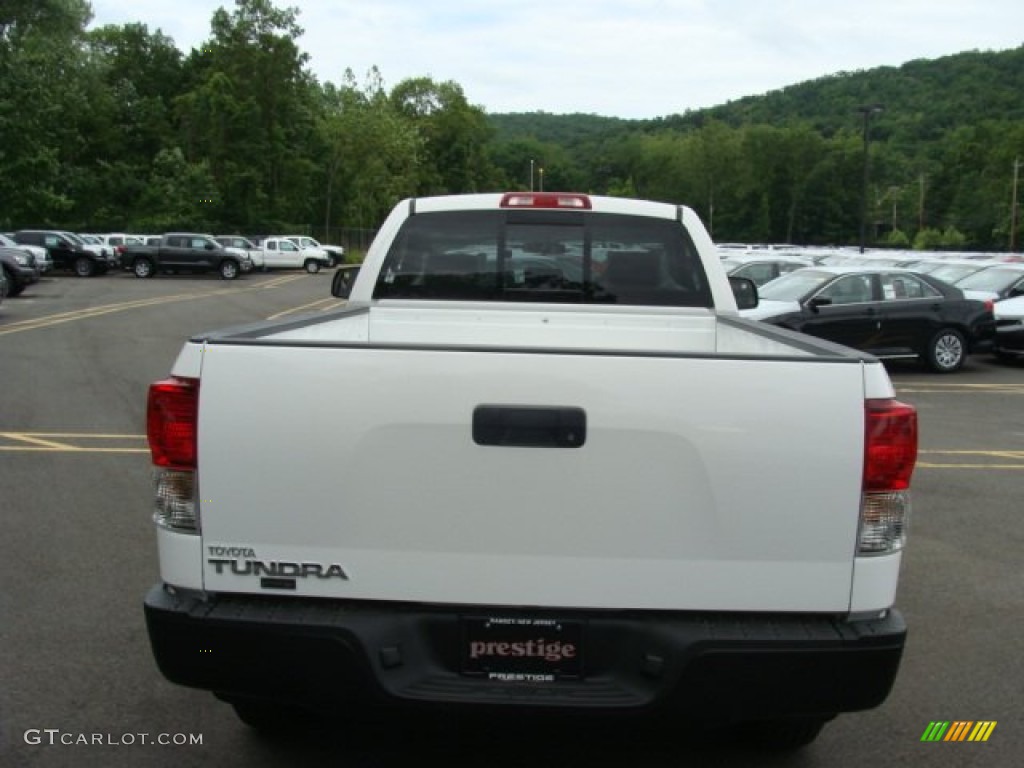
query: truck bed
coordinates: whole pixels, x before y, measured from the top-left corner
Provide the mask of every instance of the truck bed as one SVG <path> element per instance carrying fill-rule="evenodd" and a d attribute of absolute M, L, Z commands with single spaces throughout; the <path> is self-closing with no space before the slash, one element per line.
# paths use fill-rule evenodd
<path fill-rule="evenodd" d="M 317 564 L 316 577 L 296 579 L 293 594 L 434 603 L 681 610 L 831 612 L 850 611 L 863 456 L 863 398 L 893 396 L 886 378 L 873 375 L 879 364 L 849 350 L 701 309 L 647 309 L 480 306 L 388 302 L 314 317 L 196 337 L 177 360 L 175 376 L 201 376 L 199 446 L 204 590 L 264 594 L 275 564 Z M 497 440 L 480 442 L 481 421 L 497 414 Z M 552 438 L 567 413 L 573 417 L 572 440 Z M 335 564 L 345 577 L 322 575 Z"/>

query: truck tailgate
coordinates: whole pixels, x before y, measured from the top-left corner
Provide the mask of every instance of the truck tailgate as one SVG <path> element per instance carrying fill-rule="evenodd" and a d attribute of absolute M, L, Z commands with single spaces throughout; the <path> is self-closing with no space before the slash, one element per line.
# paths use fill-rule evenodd
<path fill-rule="evenodd" d="M 270 594 L 284 586 L 292 594 L 439 603 L 747 611 L 844 611 L 849 607 L 863 456 L 863 370 L 858 361 L 817 361 L 570 352 L 342 346 L 223 345 L 208 345 L 203 356 L 198 445 L 205 589 Z M 478 444 L 473 436 L 476 407 L 542 409 L 584 414 L 585 434 L 562 446 Z"/>

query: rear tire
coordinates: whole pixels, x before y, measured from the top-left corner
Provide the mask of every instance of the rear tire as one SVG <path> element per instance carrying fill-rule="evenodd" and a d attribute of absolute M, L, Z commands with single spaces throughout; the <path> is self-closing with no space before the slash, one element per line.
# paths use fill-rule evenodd
<path fill-rule="evenodd" d="M 934 371 L 938 373 L 951 373 L 961 369 L 967 357 L 967 347 L 965 339 L 961 332 L 952 328 L 944 328 L 935 334 L 929 342 L 926 352 L 926 363 Z"/>
<path fill-rule="evenodd" d="M 252 699 L 234 699 L 229 702 L 240 720 L 251 728 L 266 736 L 281 737 L 300 735 L 318 730 L 322 725 L 322 719 L 315 714 L 299 707 L 268 701 Z"/>
<path fill-rule="evenodd" d="M 760 721 L 744 723 L 738 726 L 738 735 L 743 742 L 757 748 L 777 752 L 788 752 L 803 748 L 815 740 L 828 720 L 819 718 L 788 718 L 784 719 Z"/>

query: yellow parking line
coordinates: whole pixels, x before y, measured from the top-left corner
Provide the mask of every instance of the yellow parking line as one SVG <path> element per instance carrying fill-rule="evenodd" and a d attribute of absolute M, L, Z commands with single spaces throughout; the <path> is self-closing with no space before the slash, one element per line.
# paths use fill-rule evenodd
<path fill-rule="evenodd" d="M 946 464 L 924 463 L 920 462 L 916 464 L 916 469 L 976 469 L 999 470 L 1024 470 L 1024 462 L 1017 464 Z"/>
<path fill-rule="evenodd" d="M 918 451 L 920 457 L 934 457 L 940 461 L 918 461 L 916 467 L 920 469 L 971 469 L 1024 470 L 1024 450 L 964 450 L 927 449 Z M 993 463 L 979 463 L 978 460 L 987 457 L 993 459 Z M 965 457 L 965 462 L 956 461 L 956 457 Z M 948 457 L 952 460 L 941 461 L 940 457 Z M 1008 459 L 1018 463 L 1004 463 Z"/>
<path fill-rule="evenodd" d="M 215 292 L 196 294 L 182 294 L 165 297 L 159 297 L 111 305 L 107 305 L 71 312 L 57 314 L 18 322 L 0 329 L 0 335 L 4 335 L 22 331 L 39 329 L 79 320 L 89 319 L 132 309 L 156 306 L 163 304 L 217 296 L 225 294 L 230 291 L 215 291 Z"/>
<path fill-rule="evenodd" d="M 73 445 L 65 445 L 58 447 L 45 447 L 41 445 L 0 445 L 0 453 L 9 454 L 26 454 L 30 453 L 53 454 L 149 454 L 151 449 L 101 449 L 101 447 L 80 447 Z"/>
<path fill-rule="evenodd" d="M 40 329 L 75 321 L 89 319 L 127 310 L 155 306 L 170 303 L 217 297 L 229 294 L 256 291 L 279 287 L 296 279 L 301 279 L 304 275 L 293 276 L 289 275 L 256 285 L 240 288 L 234 287 L 210 291 L 176 294 L 168 296 L 148 298 L 53 314 L 42 317 L 13 322 L 0 328 L 0 336 L 24 331 Z"/>
<path fill-rule="evenodd" d="M 1024 384 L 1013 383 L 980 384 L 962 383 L 964 384 L 950 383 L 908 382 L 898 382 L 896 388 L 897 393 L 902 394 L 1007 394 L 1019 395 L 1024 393 Z"/>
<path fill-rule="evenodd" d="M 322 304 L 331 304 L 336 300 L 332 297 L 327 297 L 329 298 L 319 300 L 300 306 L 288 309 L 270 316 L 266 319 L 271 320 L 278 319 L 282 317 L 316 307 Z"/>
<path fill-rule="evenodd" d="M 33 435 L 26 433 L 8 433 L 0 433 L 0 437 L 18 441 L 22 441 L 30 444 L 35 448 L 43 447 L 52 450 L 73 450 L 72 446 L 38 438 Z"/>
<path fill-rule="evenodd" d="M 0 431 L 0 437 L 20 435 L 25 435 L 35 437 L 64 438 L 77 438 L 123 440 L 146 440 L 146 434 L 119 434 L 97 433 L 76 433 L 54 432 L 8 432 Z"/>
<path fill-rule="evenodd" d="M 927 450 L 920 450 L 918 454 L 966 455 L 964 456 L 990 456 L 1003 458 L 1018 459 L 1024 461 L 1024 450 L 998 450 L 994 451 L 986 450 L 948 450 L 931 449 Z"/>
<path fill-rule="evenodd" d="M 261 284 L 259 290 L 266 290 L 278 287 L 282 285 L 301 279 L 305 276 L 303 275 L 287 275 L 275 278 L 265 283 Z"/>
<path fill-rule="evenodd" d="M 135 434 L 81 433 L 47 432 L 0 431 L 0 452 L 66 452 L 89 453 L 149 453 L 148 447 L 110 446 L 111 442 L 121 441 L 131 443 L 145 441 L 146 435 Z M 90 445 L 89 442 L 105 441 L 107 445 Z M 12 443 L 5 446 L 4 441 Z"/>

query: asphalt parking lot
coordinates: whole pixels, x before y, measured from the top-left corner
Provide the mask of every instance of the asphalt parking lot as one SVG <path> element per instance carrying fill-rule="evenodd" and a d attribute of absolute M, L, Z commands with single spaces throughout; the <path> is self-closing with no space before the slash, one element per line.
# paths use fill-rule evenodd
<path fill-rule="evenodd" d="M 289 742 L 272 742 L 253 734 L 211 695 L 166 684 L 152 662 L 140 607 L 144 593 L 158 578 L 151 523 L 149 459 L 143 434 L 146 386 L 166 374 L 185 338 L 200 331 L 339 306 L 329 293 L 330 274 L 280 273 L 248 275 L 230 283 L 211 276 L 136 279 L 124 273 L 89 279 L 53 277 L 0 304 L 0 511 L 0 766 L 281 766 L 304 765 L 594 766 L 767 765 L 804 766 L 1012 766 L 1024 755 L 1024 662 L 1020 651 L 1024 612 L 1024 503 L 1024 367 L 977 356 L 960 373 L 939 377 L 907 363 L 890 368 L 899 397 L 919 408 L 922 446 L 914 482 L 914 511 L 898 599 L 911 631 L 895 691 L 880 709 L 839 717 L 805 752 L 786 757 L 754 755 L 725 740 L 694 738 L 683 728 L 673 736 L 582 724 L 563 728 L 437 719 L 370 723 Z M 931 721 L 996 721 L 996 726 L 985 743 L 929 743 L 920 739 Z"/>

